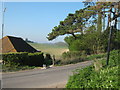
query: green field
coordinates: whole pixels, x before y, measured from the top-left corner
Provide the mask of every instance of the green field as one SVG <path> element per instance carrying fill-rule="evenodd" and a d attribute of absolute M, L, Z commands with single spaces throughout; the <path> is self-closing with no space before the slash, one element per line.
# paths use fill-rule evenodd
<path fill-rule="evenodd" d="M 62 44 L 58 43 L 60 44 L 48 44 L 34 43 L 28 43 L 36 49 L 41 51 L 42 52 L 51 54 L 53 56 L 54 54 L 56 59 L 60 59 L 63 52 L 69 51 L 68 50 L 68 49 L 67 45 Z"/>

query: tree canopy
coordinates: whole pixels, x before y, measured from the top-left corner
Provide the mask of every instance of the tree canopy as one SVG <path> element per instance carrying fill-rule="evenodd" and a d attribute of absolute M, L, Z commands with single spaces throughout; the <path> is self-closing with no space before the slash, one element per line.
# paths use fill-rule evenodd
<path fill-rule="evenodd" d="M 118 17 L 120 17 L 120 1 L 118 2 L 89 2 L 86 0 L 87 1 L 83 2 L 85 6 L 83 9 L 77 10 L 76 10 L 74 14 L 70 13 L 68 15 L 63 21 L 60 21 L 59 25 L 54 27 L 52 30 L 52 32 L 48 34 L 47 38 L 48 40 L 52 40 L 58 37 L 59 36 L 67 34 L 71 34 L 73 36 L 66 37 L 65 40 L 68 43 L 70 51 L 71 50 L 78 50 L 78 51 L 82 49 L 87 51 L 98 52 L 98 50 L 106 50 L 107 45 L 106 44 L 108 43 L 106 43 L 108 39 L 108 32 L 110 28 L 111 22 L 114 20 L 115 23 L 113 27 L 114 27 L 113 31 L 113 35 L 112 37 L 114 38 L 113 42 L 114 42 L 113 46 L 117 44 L 114 43 L 117 43 L 118 45 L 118 41 L 115 40 L 118 35 L 117 36 L 116 31 L 120 32 L 120 30 L 117 30 L 117 27 Z M 105 38 L 104 40 L 102 39 Z M 88 44 L 89 42 L 89 46 Z"/>
<path fill-rule="evenodd" d="M 120 16 L 119 12 L 120 13 L 119 9 L 120 7 L 119 8 L 120 3 L 116 2 L 97 2 L 91 5 L 91 4 L 87 2 L 83 2 L 85 3 L 85 8 L 78 10 L 76 10 L 74 14 L 70 13 L 68 15 L 64 20 L 65 21 L 60 21 L 59 25 L 54 27 L 52 30 L 52 32 L 48 34 L 48 40 L 52 40 L 61 35 L 70 34 L 72 34 L 76 39 L 75 33 L 80 32 L 82 34 L 84 34 L 84 31 L 92 25 L 96 25 L 96 29 L 101 32 L 103 27 L 104 27 L 106 26 L 101 23 L 105 23 L 104 24 L 106 23 L 101 21 L 104 21 L 107 16 L 108 18 L 108 24 L 109 24 L 109 22 L 113 19 L 115 19 L 117 23 L 117 17 L 120 17 Z M 110 13 L 114 14 L 113 15 L 113 18 L 110 18 Z M 114 10 L 114 11 L 112 10 L 113 8 Z M 108 25 L 106 25 L 108 26 L 110 25 Z M 115 26 L 116 28 L 116 25 Z"/>

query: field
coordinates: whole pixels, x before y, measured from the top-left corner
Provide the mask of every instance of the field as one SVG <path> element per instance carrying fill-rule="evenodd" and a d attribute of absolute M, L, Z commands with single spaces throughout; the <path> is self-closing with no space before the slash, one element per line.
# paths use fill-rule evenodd
<path fill-rule="evenodd" d="M 60 59 L 63 52 L 69 51 L 68 50 L 68 49 L 67 45 L 58 43 L 56 44 L 48 44 L 34 43 L 28 43 L 36 49 L 45 53 L 47 53 L 51 54 L 52 57 L 54 54 L 56 59 Z"/>

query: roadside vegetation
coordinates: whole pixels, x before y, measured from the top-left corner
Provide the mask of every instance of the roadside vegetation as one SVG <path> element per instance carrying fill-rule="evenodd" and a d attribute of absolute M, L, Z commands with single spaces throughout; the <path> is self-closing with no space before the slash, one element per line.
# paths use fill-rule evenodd
<path fill-rule="evenodd" d="M 120 85 L 119 81 L 119 61 L 119 57 L 118 53 L 120 53 L 120 32 L 119 28 L 117 28 L 118 23 L 117 20 L 120 16 L 120 1 L 119 3 L 115 2 L 84 2 L 85 7 L 83 9 L 77 10 L 73 13 L 69 13 L 67 17 L 62 21 L 59 22 L 59 25 L 54 27 L 48 35 L 47 38 L 48 40 L 52 40 L 62 35 L 70 34 L 69 36 L 65 37 L 64 41 L 66 42 L 68 46 L 61 45 L 57 45 L 30 43 L 28 43 L 37 49 L 45 53 L 41 54 L 40 53 L 40 57 L 37 53 L 32 54 L 30 53 L 25 53 L 25 55 L 22 54 L 24 53 L 18 54 L 14 54 L 15 55 L 13 58 L 13 54 L 10 54 L 3 55 L 4 64 L 3 67 L 3 71 L 13 71 L 28 69 L 32 69 L 37 67 L 41 67 L 44 63 L 48 66 L 52 64 L 52 60 L 54 60 L 56 66 L 57 65 L 61 65 L 72 64 L 85 61 L 88 60 L 94 60 L 94 61 L 93 65 L 87 67 L 82 69 L 78 69 L 74 71 L 72 77 L 71 75 L 67 83 L 65 88 L 113 88 L 118 89 Z M 110 47 L 111 52 L 110 55 L 109 63 L 110 64 L 106 65 L 106 59 L 108 47 L 108 40 L 111 40 Z M 115 22 L 114 26 L 109 27 L 112 20 L 116 21 Z M 111 39 L 108 38 L 110 33 L 111 28 L 112 30 Z M 43 62 L 41 65 L 41 61 Z M 36 61 L 33 60 L 38 60 Z"/>
<path fill-rule="evenodd" d="M 120 28 L 117 28 L 118 23 L 118 19 L 120 16 L 119 12 L 120 8 L 120 1 L 119 3 L 111 2 L 84 2 L 84 8 L 79 10 L 76 10 L 75 13 L 69 13 L 66 18 L 62 21 L 59 22 L 59 25 L 55 26 L 48 35 L 47 38 L 50 41 L 55 39 L 60 36 L 68 34 L 70 35 L 64 38 L 64 40 L 68 45 L 68 47 L 69 51 L 62 54 L 62 58 L 59 60 L 58 60 L 57 64 L 68 64 L 75 63 L 87 60 L 90 60 L 89 55 L 94 55 L 99 57 L 99 54 L 106 53 L 108 49 L 108 41 L 110 41 L 110 45 L 109 43 L 110 49 L 111 51 L 120 49 Z M 114 25 L 110 27 L 110 23 L 113 19 L 115 21 Z M 110 31 L 111 29 L 112 31 L 111 36 L 109 39 Z M 111 18 L 110 16 L 111 14 Z M 91 58 L 92 60 L 92 57 Z"/>
<path fill-rule="evenodd" d="M 70 76 L 70 77 L 66 86 L 66 88 L 117 88 L 115 89 L 120 88 L 119 77 L 118 78 L 119 73 L 118 68 L 119 68 L 118 57 L 118 51 L 111 51 L 111 55 L 110 57 L 109 64 L 110 65 L 106 66 L 106 59 L 102 58 L 98 59 L 100 58 L 96 58 L 96 56 L 93 58 L 94 54 L 92 57 L 92 59 L 94 59 L 95 60 L 93 65 L 87 67 L 82 69 L 79 69 L 75 70 L 73 76 Z"/>
<path fill-rule="evenodd" d="M 120 28 L 118 28 L 119 24 L 118 19 L 119 21 L 120 15 L 120 2 L 98 2 L 89 2 L 86 0 L 82 3 L 84 3 L 84 8 L 75 11 L 75 13 L 69 13 L 66 18 L 62 21 L 59 22 L 59 25 L 55 26 L 48 35 L 47 38 L 48 40 L 52 40 L 58 37 L 59 36 L 68 34 L 70 35 L 64 38 L 65 41 L 68 45 L 69 52 L 66 52 L 62 54 L 62 60 L 59 61 L 60 64 L 68 64 L 75 63 L 87 60 L 93 60 L 95 61 L 93 65 L 85 68 L 81 70 L 77 70 L 75 71 L 73 76 L 71 76 L 66 86 L 66 88 L 119 88 L 118 81 L 118 75 L 119 77 L 118 70 L 118 50 L 120 50 Z M 107 55 L 106 54 L 110 49 L 111 51 L 110 57 L 108 65 L 107 63 L 106 65 L 106 59 Z"/>
<path fill-rule="evenodd" d="M 39 67 L 43 67 L 43 64 L 48 65 L 46 66 L 52 65 L 52 57 L 51 59 L 50 54 L 45 54 L 45 57 L 42 52 L 31 53 L 25 52 L 18 52 L 16 53 L 7 53 L 1 54 L 2 56 L 3 61 L 2 66 L 2 71 L 5 72 L 10 72 L 15 71 L 26 70 L 33 69 Z"/>
<path fill-rule="evenodd" d="M 53 56 L 54 54 L 55 56 L 55 66 L 65 65 L 70 64 L 74 64 L 80 62 L 86 61 L 89 60 L 94 60 L 92 58 L 96 57 L 97 58 L 106 57 L 104 53 L 95 54 L 91 55 L 88 55 L 84 52 L 86 51 L 69 51 L 67 47 L 65 46 L 67 45 L 61 45 L 63 46 L 52 44 L 53 45 L 49 44 L 51 45 L 47 44 L 33 43 L 28 43 L 38 50 L 42 50 L 41 51 L 45 53 L 43 54 L 48 54 L 49 53 L 52 59 L 54 59 Z"/>

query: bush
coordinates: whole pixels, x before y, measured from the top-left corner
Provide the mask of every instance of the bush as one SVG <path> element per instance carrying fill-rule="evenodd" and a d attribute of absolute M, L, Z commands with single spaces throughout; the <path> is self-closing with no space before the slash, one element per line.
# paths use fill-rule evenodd
<path fill-rule="evenodd" d="M 99 72 L 95 72 L 92 66 L 90 67 L 88 67 L 81 70 L 77 71 L 77 74 L 75 74 L 72 76 L 70 78 L 66 86 L 68 88 L 118 88 L 118 72 L 117 74 L 118 70 L 118 66 L 110 68 L 106 68 L 102 70 Z"/>
<path fill-rule="evenodd" d="M 85 61 L 86 55 L 84 52 L 76 51 L 72 51 L 68 52 L 64 52 L 62 55 L 62 59 L 60 63 L 61 64 L 73 64 L 78 62 Z"/>
<path fill-rule="evenodd" d="M 70 76 L 69 80 L 66 86 L 66 88 L 86 88 L 84 87 L 87 82 L 88 79 L 89 81 L 90 77 L 88 77 L 92 72 L 93 74 L 92 67 L 87 67 L 81 70 L 78 70 L 74 71 L 74 75 L 72 76 Z"/>
<path fill-rule="evenodd" d="M 43 66 L 44 58 L 43 53 L 39 52 L 35 52 L 37 53 L 28 53 L 29 60 L 28 65 L 33 66 Z"/>
<path fill-rule="evenodd" d="M 52 65 L 52 60 L 51 55 L 47 53 L 45 57 L 45 59 L 44 64 L 48 66 L 51 65 Z"/>
<path fill-rule="evenodd" d="M 69 52 L 65 52 L 62 54 L 62 58 L 65 59 L 67 59 L 78 58 L 81 57 L 83 55 L 87 56 L 86 55 L 84 52 L 78 51 L 71 51 Z"/>
<path fill-rule="evenodd" d="M 110 58 L 109 63 L 109 67 L 113 67 L 114 66 L 119 65 L 119 58 L 118 60 L 119 56 L 118 53 L 119 55 L 119 51 L 117 50 L 112 50 L 114 51 L 110 52 Z"/>
<path fill-rule="evenodd" d="M 66 88 L 120 88 L 119 86 L 118 79 L 119 79 L 118 77 L 119 73 L 118 70 L 118 66 L 119 66 L 117 62 L 118 60 L 118 51 L 112 51 L 111 54 L 109 62 L 109 65 L 106 67 L 101 68 L 99 71 L 95 71 L 94 66 L 92 65 L 85 68 L 76 70 L 73 75 L 72 77 L 71 75 L 66 86 Z M 106 60 L 102 61 L 105 63 Z"/>
<path fill-rule="evenodd" d="M 60 64 L 62 65 L 73 64 L 80 62 L 82 62 L 82 61 L 79 57 L 78 59 L 66 60 L 62 60 Z"/>
<path fill-rule="evenodd" d="M 15 65 L 25 65 L 28 61 L 29 60 L 28 53 L 24 52 L 19 52 L 21 53 L 8 53 L 2 54 L 3 63 L 6 65 L 14 66 Z"/>
<path fill-rule="evenodd" d="M 74 36 L 68 36 L 64 38 L 66 39 L 64 39 L 67 44 L 69 45 L 68 47 L 70 51 L 83 51 L 83 49 L 86 53 L 86 54 L 90 55 L 91 54 L 95 54 L 102 53 L 107 51 L 107 49 L 108 45 L 107 47 L 108 40 L 109 30 L 105 30 L 104 32 L 100 33 L 93 30 L 90 34 L 90 32 L 83 35 L 82 34 L 78 34 L 74 35 L 77 37 L 75 40 Z M 112 30 L 114 31 L 112 37 L 111 50 L 116 50 L 120 49 L 120 37 L 119 39 L 120 35 L 120 30 Z"/>
<path fill-rule="evenodd" d="M 44 58 L 43 53 L 39 52 L 33 53 L 22 52 L 18 52 L 16 53 L 8 53 L 2 54 L 3 58 L 3 63 L 7 66 L 13 67 L 14 66 L 22 66 L 26 65 L 35 66 L 42 66 L 43 62 L 44 62 Z"/>
<path fill-rule="evenodd" d="M 88 60 L 93 60 L 103 58 L 107 57 L 106 56 L 106 54 L 104 53 L 102 54 L 96 54 L 90 55 L 85 58 Z"/>

